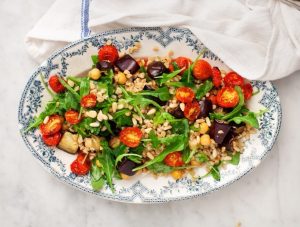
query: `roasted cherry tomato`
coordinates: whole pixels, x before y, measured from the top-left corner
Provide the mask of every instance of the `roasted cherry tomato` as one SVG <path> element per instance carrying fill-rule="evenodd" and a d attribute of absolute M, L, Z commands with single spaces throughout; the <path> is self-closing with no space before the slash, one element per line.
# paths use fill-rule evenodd
<path fill-rule="evenodd" d="M 207 98 L 213 103 L 211 104 L 217 105 L 217 99 L 216 95 L 211 95 Z"/>
<path fill-rule="evenodd" d="M 79 117 L 79 113 L 77 111 L 73 110 L 68 110 L 67 112 L 66 110 L 65 117 L 66 121 L 70 123 L 71 124 L 76 124 L 80 122 L 82 120 Z"/>
<path fill-rule="evenodd" d="M 185 105 L 184 114 L 184 115 L 188 120 L 192 121 L 196 120 L 199 115 L 201 111 L 199 103 L 196 101 L 192 101 L 194 102 L 188 103 Z"/>
<path fill-rule="evenodd" d="M 57 93 L 61 93 L 65 91 L 65 87 L 60 83 L 59 78 L 57 75 L 54 75 L 50 77 L 49 82 L 48 80 L 49 85 L 53 91 Z"/>
<path fill-rule="evenodd" d="M 48 118 L 50 119 L 44 124 L 43 122 L 40 126 L 40 128 L 42 135 L 49 136 L 49 135 L 53 135 L 60 131 L 62 127 L 63 121 L 64 121 L 62 116 L 57 115 L 52 115 Z"/>
<path fill-rule="evenodd" d="M 142 132 L 139 128 L 135 127 L 125 127 L 120 133 L 119 138 L 122 143 L 129 147 L 137 147 L 140 143 L 142 136 Z"/>
<path fill-rule="evenodd" d="M 252 97 L 253 92 L 253 88 L 251 84 L 249 83 L 242 85 L 242 89 L 244 96 L 245 99 L 248 100 Z"/>
<path fill-rule="evenodd" d="M 182 153 L 178 151 L 174 152 L 173 152 L 167 155 L 164 160 L 164 163 L 169 166 L 174 167 L 179 167 L 183 165 L 184 163 L 182 159 Z"/>
<path fill-rule="evenodd" d="M 178 57 L 171 62 L 175 62 L 179 68 L 180 69 L 184 69 L 180 72 L 181 76 L 187 68 L 192 64 L 192 62 L 189 58 L 183 57 Z M 174 71 L 174 67 L 172 63 L 171 63 L 169 67 L 169 69 L 172 73 Z"/>
<path fill-rule="evenodd" d="M 59 132 L 55 133 L 56 134 L 45 136 L 47 135 L 42 135 L 42 138 L 45 144 L 49 146 L 55 146 L 59 144 L 61 137 L 62 136 L 60 132 Z"/>
<path fill-rule="evenodd" d="M 82 153 L 79 153 L 76 159 L 71 163 L 70 168 L 71 166 L 71 171 L 77 175 L 85 175 L 89 172 L 90 168 L 90 162 L 87 156 L 87 154 L 85 154 L 81 152 Z"/>
<path fill-rule="evenodd" d="M 235 72 L 229 72 L 229 74 L 228 72 L 224 78 L 224 84 L 227 86 L 242 86 L 244 84 L 244 80 L 240 75 Z"/>
<path fill-rule="evenodd" d="M 195 97 L 195 93 L 194 92 L 191 88 L 187 87 L 181 87 L 176 90 L 176 99 L 181 102 L 185 103 L 189 103 L 192 102 Z"/>
<path fill-rule="evenodd" d="M 107 45 L 103 46 L 99 49 L 98 56 L 99 61 L 108 61 L 112 63 L 114 63 L 119 57 L 118 51 L 115 46 L 111 45 Z"/>
<path fill-rule="evenodd" d="M 193 71 L 193 75 L 196 79 L 201 80 L 205 80 L 211 77 L 212 75 L 212 70 L 211 66 L 207 61 L 203 60 L 197 60 L 194 66 Z"/>
<path fill-rule="evenodd" d="M 97 102 L 97 96 L 94 94 L 89 94 L 83 97 L 82 98 L 80 102 L 81 106 L 85 108 L 91 108 L 96 106 Z"/>
<path fill-rule="evenodd" d="M 232 87 L 223 87 L 222 89 L 218 91 L 217 96 L 217 101 L 218 105 L 224 108 L 230 108 L 234 107 L 238 104 L 239 100 L 238 92 Z"/>
<path fill-rule="evenodd" d="M 222 83 L 222 78 L 221 73 L 218 67 L 213 67 L 212 70 L 212 81 L 215 87 L 220 87 Z"/>

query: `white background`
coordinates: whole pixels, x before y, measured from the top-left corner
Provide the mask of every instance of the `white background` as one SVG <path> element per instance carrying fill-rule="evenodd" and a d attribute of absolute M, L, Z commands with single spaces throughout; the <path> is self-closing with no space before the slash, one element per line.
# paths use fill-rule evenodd
<path fill-rule="evenodd" d="M 48 174 L 37 162 L 26 149 L 18 133 L 17 118 L 17 106 L 23 88 L 32 71 L 38 65 L 30 59 L 25 50 L 23 41 L 26 33 L 36 22 L 50 6 L 53 0 L 0 0 L 0 7 L 0 48 L 0 136 L 0 226 L 6 227 L 15 226 L 71 226 L 75 227 L 90 226 L 104 227 L 125 226 L 136 227 L 161 226 L 165 227 L 190 226 L 202 226 L 235 227 L 239 221 L 245 227 L 265 227 L 300 226 L 300 131 L 300 72 L 295 73 L 287 78 L 274 83 L 279 92 L 283 110 L 283 119 L 281 131 L 278 139 L 273 149 L 257 169 L 232 185 L 207 196 L 196 199 L 157 205 L 135 205 L 106 201 L 78 191 L 60 182 Z"/>

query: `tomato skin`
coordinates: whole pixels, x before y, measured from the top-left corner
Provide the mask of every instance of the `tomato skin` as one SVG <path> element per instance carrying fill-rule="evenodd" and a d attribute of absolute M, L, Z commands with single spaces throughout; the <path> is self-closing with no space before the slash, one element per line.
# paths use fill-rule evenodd
<path fill-rule="evenodd" d="M 183 165 L 184 163 L 182 159 L 182 153 L 178 151 L 174 152 L 173 152 L 167 155 L 164 160 L 164 163 L 169 166 L 174 167 L 179 167 Z"/>
<path fill-rule="evenodd" d="M 143 135 L 141 130 L 139 128 L 135 127 L 126 127 L 120 132 L 119 137 L 120 141 L 127 146 L 132 148 L 137 147 L 140 143 L 142 136 Z"/>
<path fill-rule="evenodd" d="M 81 106 L 85 108 L 91 108 L 96 106 L 97 102 L 97 96 L 94 94 L 89 94 L 83 97 L 82 98 L 80 102 Z"/>
<path fill-rule="evenodd" d="M 115 46 L 111 45 L 107 45 L 103 46 L 99 49 L 98 56 L 99 61 L 108 61 L 112 63 L 114 63 L 119 57 L 118 51 Z"/>
<path fill-rule="evenodd" d="M 195 79 L 201 80 L 205 80 L 211 77 L 212 75 L 212 69 L 210 64 L 206 61 L 201 59 L 202 60 L 197 60 L 193 69 L 193 75 Z"/>
<path fill-rule="evenodd" d="M 184 72 L 192 63 L 191 59 L 181 56 L 179 57 L 178 57 L 171 62 L 175 62 L 179 68 L 179 69 L 183 69 L 180 73 L 181 76 Z M 172 73 L 174 71 L 174 67 L 172 63 L 171 63 L 169 67 L 169 69 Z"/>
<path fill-rule="evenodd" d="M 239 100 L 239 97 L 237 91 L 232 87 L 223 87 L 222 89 L 218 91 L 217 96 L 217 101 L 218 105 L 224 108 L 230 108 L 234 107 L 238 104 Z"/>
<path fill-rule="evenodd" d="M 57 133 L 61 130 L 63 122 L 63 117 L 62 117 L 58 115 L 51 115 L 49 118 L 48 122 L 46 124 L 42 123 L 40 126 L 40 130 L 42 134 L 42 135 L 47 136 L 53 135 Z"/>
<path fill-rule="evenodd" d="M 71 163 L 70 167 L 72 172 L 77 175 L 86 175 L 90 170 L 90 162 L 88 158 L 88 157 L 85 156 L 87 155 L 81 152 L 82 153 L 79 153 L 76 159 Z"/>
<path fill-rule="evenodd" d="M 50 77 L 49 82 L 48 80 L 49 85 L 53 91 L 57 93 L 61 93 L 65 91 L 65 87 L 60 83 L 59 78 L 57 75 L 54 75 Z"/>
<path fill-rule="evenodd" d="M 192 102 L 195 97 L 195 93 L 194 92 L 191 88 L 187 87 L 181 87 L 176 90 L 176 95 L 175 95 L 177 100 L 184 103 L 188 103 Z"/>
<path fill-rule="evenodd" d="M 242 86 L 244 84 L 244 80 L 240 75 L 235 72 L 229 72 L 229 74 L 228 72 L 224 78 L 224 82 L 225 86 Z"/>
<path fill-rule="evenodd" d="M 218 103 L 217 104 L 217 99 L 216 95 L 211 95 L 207 98 L 213 103 L 211 104 L 217 105 Z"/>
<path fill-rule="evenodd" d="M 221 73 L 218 67 L 213 67 L 212 70 L 212 81 L 215 87 L 220 87 L 222 83 L 222 78 Z"/>
<path fill-rule="evenodd" d="M 78 124 L 81 120 L 81 118 L 79 118 L 79 113 L 77 111 L 73 110 L 69 110 L 65 112 L 65 117 L 66 121 L 70 123 L 71 124 Z"/>
<path fill-rule="evenodd" d="M 188 103 L 185 105 L 184 114 L 184 115 L 187 119 L 191 121 L 195 121 L 198 117 L 201 111 L 199 103 L 196 101 L 192 101 L 194 102 Z"/>
<path fill-rule="evenodd" d="M 242 88 L 241 86 L 244 96 L 245 100 L 249 100 L 252 96 L 253 92 L 253 88 L 251 84 L 249 83 L 242 85 Z"/>
<path fill-rule="evenodd" d="M 47 135 L 42 135 L 42 138 L 45 144 L 49 146 L 55 146 L 59 144 L 62 134 L 59 132 L 56 133 L 52 135 L 46 136 Z"/>

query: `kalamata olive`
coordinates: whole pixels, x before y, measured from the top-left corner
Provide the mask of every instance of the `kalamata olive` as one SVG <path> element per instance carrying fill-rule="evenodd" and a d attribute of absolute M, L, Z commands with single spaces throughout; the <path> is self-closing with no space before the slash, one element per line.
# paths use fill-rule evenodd
<path fill-rule="evenodd" d="M 125 72 L 123 71 L 127 70 L 132 74 L 136 73 L 140 68 L 140 67 L 136 60 L 129 55 L 127 54 L 117 60 L 115 63 L 115 64 L 119 69 L 120 71 Z"/>
<path fill-rule="evenodd" d="M 200 106 L 200 110 L 201 110 L 199 115 L 198 118 L 204 118 L 208 116 L 211 111 L 212 113 L 212 102 L 210 100 L 206 99 L 204 100 L 200 100 L 199 102 Z"/>
<path fill-rule="evenodd" d="M 214 139 L 217 144 L 222 144 L 224 140 L 227 135 L 231 130 L 231 126 L 227 123 L 222 121 L 215 120 L 210 128 L 210 136 Z"/>
<path fill-rule="evenodd" d="M 129 176 L 133 176 L 135 173 L 136 172 L 132 171 L 136 166 L 137 168 L 137 164 L 134 162 L 128 159 L 124 158 L 123 158 L 121 162 L 117 165 L 117 168 L 119 172 L 125 174 Z"/>
<path fill-rule="evenodd" d="M 113 68 L 113 66 L 110 62 L 106 61 L 100 61 L 96 63 L 96 68 L 97 68 L 101 71 L 105 71 L 109 70 Z"/>
<path fill-rule="evenodd" d="M 178 105 L 176 108 L 170 111 L 170 114 L 174 116 L 175 118 L 179 119 L 184 118 L 184 114 L 180 107 Z"/>
<path fill-rule="evenodd" d="M 151 62 L 147 67 L 147 73 L 150 77 L 154 79 L 160 76 L 164 73 L 165 73 L 167 69 L 166 68 L 164 64 L 162 62 L 158 61 L 153 61 L 155 62 Z"/>

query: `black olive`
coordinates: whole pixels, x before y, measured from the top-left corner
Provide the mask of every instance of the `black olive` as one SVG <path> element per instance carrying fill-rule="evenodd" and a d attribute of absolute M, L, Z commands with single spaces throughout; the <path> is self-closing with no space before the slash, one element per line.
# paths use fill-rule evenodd
<path fill-rule="evenodd" d="M 120 71 L 125 72 L 123 71 L 127 70 L 132 74 L 136 73 L 140 68 L 140 67 L 136 60 L 129 55 L 127 54 L 117 60 L 115 63 L 115 67 L 116 65 Z"/>
<path fill-rule="evenodd" d="M 134 162 L 128 159 L 124 158 L 123 158 L 121 162 L 117 165 L 117 168 L 119 172 L 125 174 L 129 176 L 131 176 L 135 174 L 134 170 L 133 172 L 132 170 L 137 167 L 137 164 Z"/>
<path fill-rule="evenodd" d="M 199 101 L 200 107 L 200 113 L 198 117 L 199 118 L 204 118 L 208 116 L 211 111 L 212 113 L 212 102 L 210 100 L 204 99 L 206 100 L 201 100 Z"/>
<path fill-rule="evenodd" d="M 147 67 L 147 73 L 150 77 L 154 79 L 160 76 L 167 71 L 167 69 L 163 63 L 159 61 L 153 61 L 155 62 L 151 62 Z"/>
<path fill-rule="evenodd" d="M 106 61 L 100 61 L 96 63 L 96 68 L 97 68 L 101 71 L 105 71 L 109 70 L 113 68 L 113 66 L 110 62 Z"/>
<path fill-rule="evenodd" d="M 175 118 L 179 119 L 184 118 L 184 114 L 180 107 L 178 105 L 176 108 L 170 111 L 170 114 L 174 116 Z"/>

